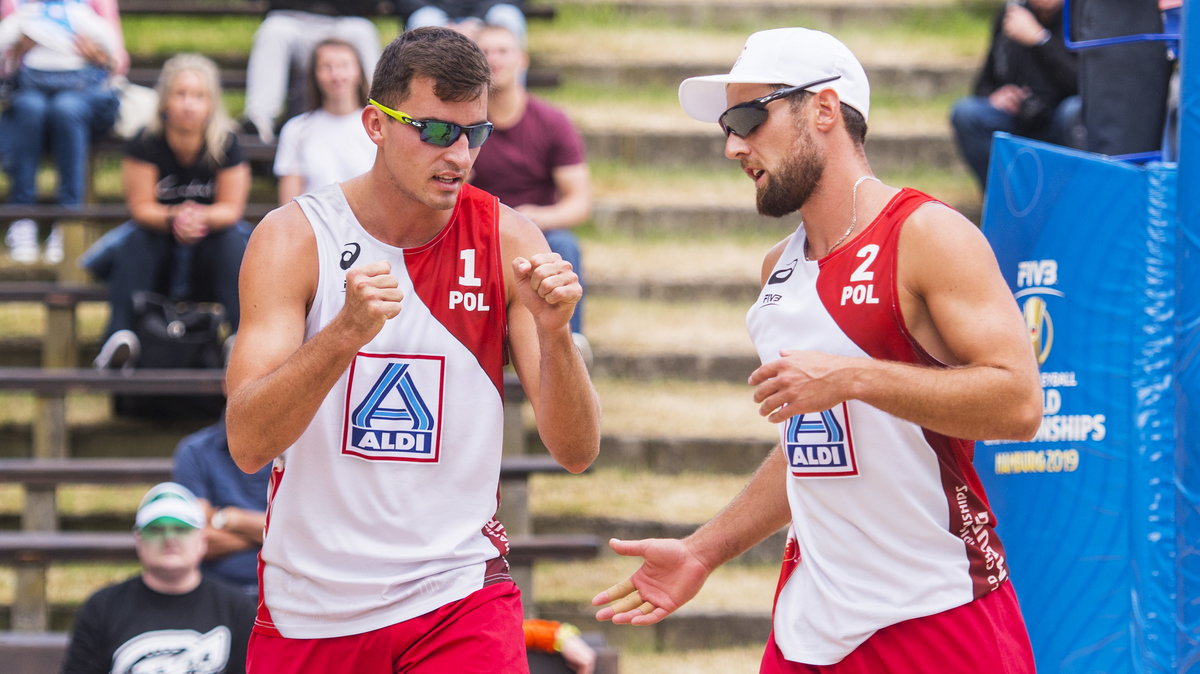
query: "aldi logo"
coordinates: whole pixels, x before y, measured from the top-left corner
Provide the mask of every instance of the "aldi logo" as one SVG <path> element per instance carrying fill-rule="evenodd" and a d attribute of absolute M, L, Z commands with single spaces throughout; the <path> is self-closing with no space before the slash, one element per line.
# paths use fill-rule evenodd
<path fill-rule="evenodd" d="M 346 409 L 349 413 L 344 423 L 342 453 L 372 460 L 437 462 L 439 458 L 445 367 L 445 356 L 359 353 L 350 366 L 347 389 Z"/>
<path fill-rule="evenodd" d="M 843 477 L 859 475 L 849 424 L 847 406 L 844 402 L 838 406 L 822 412 L 796 415 L 788 420 L 785 432 L 785 449 L 791 473 L 794 477 Z"/>

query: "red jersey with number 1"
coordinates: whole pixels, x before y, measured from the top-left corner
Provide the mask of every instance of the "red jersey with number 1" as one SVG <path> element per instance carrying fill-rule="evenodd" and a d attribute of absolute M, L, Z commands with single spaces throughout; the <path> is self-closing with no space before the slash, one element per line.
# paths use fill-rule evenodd
<path fill-rule="evenodd" d="M 774 614 L 775 639 L 787 659 L 817 665 L 834 664 L 882 627 L 960 606 L 993 590 L 1008 579 L 1004 551 L 993 529 L 996 523 L 972 464 L 974 443 L 941 435 L 853 399 L 821 412 L 799 415 L 779 424 L 782 448 L 788 461 L 787 489 L 792 516 L 791 538 Z M 806 261 L 803 225 L 791 238 L 747 317 L 750 334 L 764 364 L 779 358 L 780 350 L 804 350 L 941 367 L 909 334 L 901 314 L 897 286 L 897 257 L 901 227 L 914 209 L 937 201 L 915 190 L 901 190 L 874 220 L 845 245 L 819 261 Z"/>

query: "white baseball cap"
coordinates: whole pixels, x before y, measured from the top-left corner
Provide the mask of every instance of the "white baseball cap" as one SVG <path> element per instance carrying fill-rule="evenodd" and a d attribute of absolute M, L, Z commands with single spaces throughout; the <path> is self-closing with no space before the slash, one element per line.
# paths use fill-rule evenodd
<path fill-rule="evenodd" d="M 173 524 L 200 529 L 204 527 L 206 517 L 194 494 L 184 486 L 173 482 L 164 482 L 152 487 L 143 498 L 136 514 L 135 523 L 135 531 L 140 531 L 147 526 L 160 520 L 166 520 Z"/>
<path fill-rule="evenodd" d="M 715 123 L 728 106 L 724 87 L 729 83 L 762 84 L 777 84 L 796 86 L 837 76 L 834 80 L 813 86 L 809 91 L 834 90 L 842 102 L 861 113 L 865 121 L 868 117 L 870 93 L 866 73 L 857 59 L 843 43 L 827 33 L 804 28 L 795 27 L 773 29 L 757 32 L 748 37 L 742 52 L 729 73 L 688 78 L 679 86 L 679 100 L 685 112 L 699 121 Z"/>

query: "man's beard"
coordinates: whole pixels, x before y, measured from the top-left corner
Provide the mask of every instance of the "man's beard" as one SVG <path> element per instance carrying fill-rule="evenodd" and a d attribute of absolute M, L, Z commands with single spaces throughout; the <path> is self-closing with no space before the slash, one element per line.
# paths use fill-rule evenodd
<path fill-rule="evenodd" d="M 785 216 L 800 209 L 812 195 L 822 176 L 825 164 L 823 156 L 815 151 L 811 136 L 805 130 L 797 140 L 795 150 L 784 162 L 778 171 L 769 173 L 766 186 L 757 192 L 757 208 L 760 214 L 777 218 Z"/>

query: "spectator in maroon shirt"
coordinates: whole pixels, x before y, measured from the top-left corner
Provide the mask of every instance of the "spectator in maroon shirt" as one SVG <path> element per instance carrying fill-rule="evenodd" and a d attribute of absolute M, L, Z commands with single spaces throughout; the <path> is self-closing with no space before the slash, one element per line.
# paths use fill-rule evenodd
<path fill-rule="evenodd" d="M 507 28 L 487 25 L 476 38 L 490 65 L 493 81 L 488 100 L 488 118 L 496 128 L 481 150 L 474 166 L 473 184 L 497 196 L 500 200 L 528 217 L 541 228 L 552 250 L 571 263 L 582 282 L 583 276 L 578 241 L 571 229 L 589 218 L 591 206 L 590 183 L 582 139 L 563 112 L 530 95 L 524 87 L 524 72 L 528 65 L 528 57 L 516 36 Z M 586 357 L 581 333 L 582 301 L 571 318 L 571 327 Z"/>

